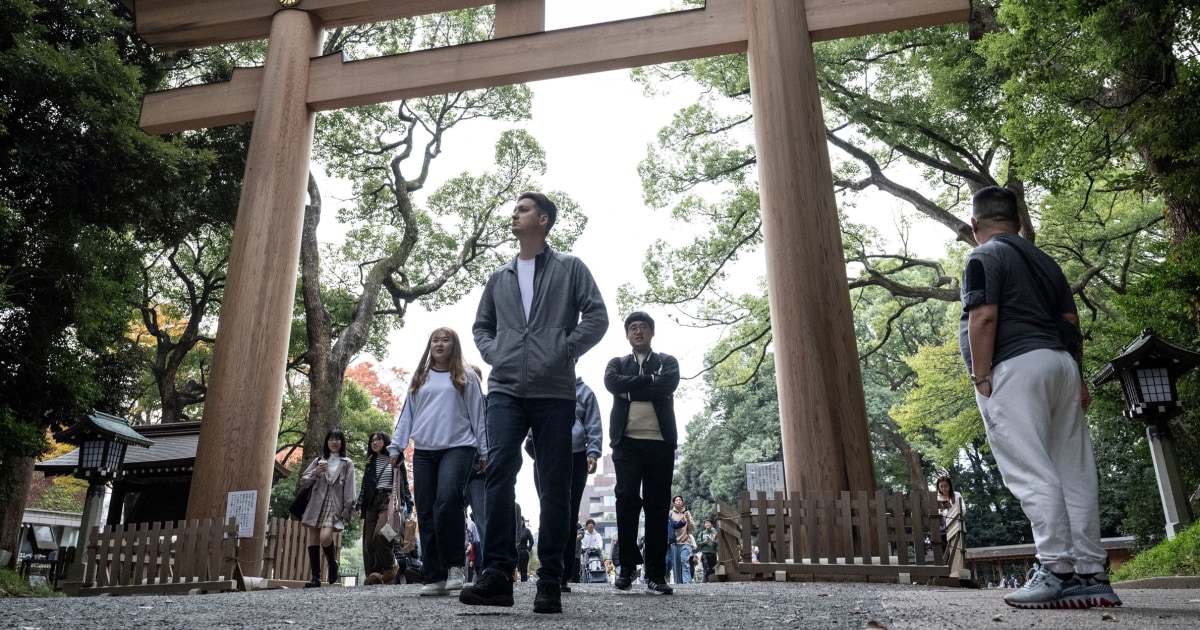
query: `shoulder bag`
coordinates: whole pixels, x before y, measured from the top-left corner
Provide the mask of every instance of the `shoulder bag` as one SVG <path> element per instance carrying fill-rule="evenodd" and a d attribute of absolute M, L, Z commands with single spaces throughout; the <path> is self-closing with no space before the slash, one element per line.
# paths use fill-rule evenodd
<path fill-rule="evenodd" d="M 302 520 L 305 511 L 310 500 L 313 486 L 310 485 L 298 491 L 295 497 L 288 507 L 289 513 L 294 520 Z"/>

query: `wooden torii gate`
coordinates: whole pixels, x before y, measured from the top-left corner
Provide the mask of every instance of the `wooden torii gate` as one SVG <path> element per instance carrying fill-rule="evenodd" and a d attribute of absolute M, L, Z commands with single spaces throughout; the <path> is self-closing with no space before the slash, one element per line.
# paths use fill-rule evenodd
<path fill-rule="evenodd" d="M 138 34 L 155 47 L 167 51 L 269 37 L 265 66 L 236 70 L 230 81 L 148 94 L 144 100 L 140 127 L 156 134 L 252 121 L 254 125 L 237 217 L 187 518 L 224 517 L 228 492 L 257 490 L 253 538 L 260 543 L 264 533 L 284 379 L 315 112 L 423 96 L 748 51 L 787 487 L 795 490 L 872 490 L 874 475 L 838 219 L 811 42 L 967 20 L 968 0 L 710 0 L 700 9 L 545 32 L 545 0 L 123 0 L 134 7 Z M 495 3 L 494 40 L 350 62 L 337 55 L 319 56 L 324 28 L 405 18 Z M 261 565 L 261 544 L 244 544 L 243 572 L 255 576 Z"/>

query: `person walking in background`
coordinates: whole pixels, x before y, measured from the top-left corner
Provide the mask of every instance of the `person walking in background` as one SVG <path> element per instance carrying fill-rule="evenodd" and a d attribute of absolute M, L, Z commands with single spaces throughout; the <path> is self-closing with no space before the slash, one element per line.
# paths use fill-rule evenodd
<path fill-rule="evenodd" d="M 393 491 L 393 478 L 399 476 L 404 487 L 396 490 L 407 494 L 406 474 L 397 471 L 405 471 L 404 466 L 391 467 L 387 448 L 390 444 L 389 436 L 381 432 L 373 432 L 369 438 L 368 457 L 363 474 L 362 485 L 355 507 L 363 521 L 362 546 L 364 571 L 367 575 L 363 585 L 374 585 L 392 582 L 400 568 L 391 551 L 391 542 L 379 533 L 385 522 L 381 517 L 386 511 Z M 411 504 L 411 498 L 404 503 Z"/>
<path fill-rule="evenodd" d="M 670 562 L 675 584 L 685 584 L 691 582 L 691 567 L 692 545 L 688 542 L 695 528 L 693 517 L 684 505 L 683 498 L 677 495 L 672 500 L 672 506 L 668 514 L 668 524 L 671 537 L 669 546 Z"/>
<path fill-rule="evenodd" d="M 464 500 L 466 505 L 470 508 L 472 521 L 475 527 L 476 541 L 474 548 L 474 566 L 473 577 L 467 581 L 473 581 L 478 574 L 484 545 L 483 537 L 486 526 L 487 513 L 485 496 L 486 490 L 486 468 L 481 466 L 476 462 L 467 483 Z M 481 368 L 473 364 L 467 365 L 475 374 L 481 385 L 484 381 Z M 486 410 L 486 390 L 483 395 Z"/>
<path fill-rule="evenodd" d="M 528 568 L 531 552 L 534 546 L 534 539 L 531 531 L 528 527 L 524 519 L 518 533 L 516 544 L 518 559 L 518 571 L 520 575 L 520 582 L 528 582 Z"/>
<path fill-rule="evenodd" d="M 581 552 L 580 581 L 585 582 L 591 582 L 596 565 L 602 566 L 604 541 L 601 535 L 595 528 L 595 521 L 590 518 L 585 522 L 583 535 L 580 541 Z"/>
<path fill-rule="evenodd" d="M 513 606 L 512 583 L 518 558 L 514 544 L 486 544 L 490 541 L 515 541 L 515 482 L 522 463 L 521 445 L 530 429 L 534 440 L 536 469 L 541 480 L 540 517 L 537 551 L 540 564 L 533 608 L 536 613 L 561 613 L 561 583 L 564 575 L 563 558 L 570 516 L 571 447 L 576 395 L 575 361 L 602 339 L 609 322 L 602 296 L 589 270 L 578 258 L 552 250 L 545 240 L 557 217 L 558 207 L 542 193 L 528 192 L 521 194 L 511 216 L 511 231 L 521 247 L 516 257 L 491 275 L 480 300 L 473 329 L 475 342 L 484 360 L 492 366 L 488 384 L 487 421 L 492 457 L 486 480 L 487 517 L 484 538 L 483 576 L 473 585 L 462 590 L 459 600 L 466 605 Z"/>
<path fill-rule="evenodd" d="M 1018 233 L 1021 225 L 1017 196 L 1010 190 L 994 186 L 977 191 L 972 199 L 971 227 L 979 244 L 967 257 L 961 284 L 960 350 L 974 386 L 987 437 L 1005 484 L 1018 500 L 1031 523 L 1039 565 L 1021 590 L 1004 596 L 1006 604 L 1020 608 L 1071 608 L 1121 605 L 1103 568 L 1108 555 L 1101 546 L 1097 472 L 1085 413 L 1091 399 L 1081 375 L 1082 341 L 1078 328 L 1079 319 L 1069 284 L 1057 263 Z"/>
<path fill-rule="evenodd" d="M 488 447 L 482 391 L 477 378 L 464 362 L 458 336 L 452 329 L 442 327 L 433 330 L 414 375 L 389 448 L 395 466 L 410 438 L 414 442 L 413 467 L 415 499 L 422 537 L 421 550 L 424 584 L 419 595 L 438 596 L 463 588 L 465 559 L 465 518 L 464 491 L 473 466 L 487 467 Z"/>
<path fill-rule="evenodd" d="M 343 531 L 352 513 L 356 492 L 356 485 L 353 461 L 346 455 L 344 431 L 335 427 L 328 431 L 323 444 L 322 456 L 313 460 L 297 482 L 297 489 L 312 488 L 310 499 L 301 519 L 308 532 L 307 538 L 311 577 L 305 588 L 320 587 L 320 555 L 323 550 L 328 567 L 328 583 L 333 584 L 340 579 L 338 561 L 333 543 L 334 533 Z"/>
<path fill-rule="evenodd" d="M 468 511 L 465 520 L 466 527 L 465 538 L 465 555 L 466 559 L 465 582 L 473 582 L 477 573 L 477 564 L 480 557 L 480 543 L 478 529 L 473 511 Z"/>
<path fill-rule="evenodd" d="M 936 482 L 939 511 L 942 517 L 942 532 L 946 545 L 946 552 L 951 569 L 950 573 L 951 577 L 960 577 L 965 564 L 965 541 L 964 508 L 962 495 L 954 490 L 952 482 L 948 476 L 940 476 Z"/>
<path fill-rule="evenodd" d="M 564 562 L 570 562 L 570 564 L 564 566 L 569 575 L 564 575 L 563 583 L 566 588 L 561 592 L 570 592 L 569 582 L 579 583 L 581 571 L 583 546 L 582 540 L 585 533 L 583 523 L 576 520 L 573 528 L 575 531 L 575 542 L 573 546 L 573 555 L 569 560 L 564 555 Z"/>
<path fill-rule="evenodd" d="M 702 582 L 707 583 L 710 577 L 715 571 L 717 560 L 717 551 L 718 547 L 716 531 L 713 526 L 712 519 L 706 519 L 703 524 L 703 529 L 696 535 L 697 549 L 702 565 Z"/>
<path fill-rule="evenodd" d="M 610 441 L 616 478 L 615 490 L 618 536 L 625 540 L 637 540 L 640 516 L 644 513 L 646 524 L 644 551 L 632 545 L 621 547 L 620 570 L 613 584 L 617 590 L 631 589 L 636 567 L 645 562 L 644 575 L 648 593 L 663 595 L 672 594 L 673 590 L 666 582 L 667 531 L 660 525 L 653 525 L 670 507 L 670 487 L 678 438 L 673 402 L 674 394 L 679 382 L 679 367 L 675 357 L 653 351 L 650 345 L 655 333 L 653 319 L 645 312 L 638 311 L 627 315 L 624 324 L 626 337 L 631 346 L 631 354 L 611 359 L 605 369 L 604 387 L 615 396 L 610 417 Z"/>

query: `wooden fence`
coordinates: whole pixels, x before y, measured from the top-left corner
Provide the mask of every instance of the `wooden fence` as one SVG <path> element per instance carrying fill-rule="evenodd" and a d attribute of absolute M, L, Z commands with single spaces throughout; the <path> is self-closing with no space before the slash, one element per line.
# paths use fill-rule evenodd
<path fill-rule="evenodd" d="M 940 519 L 934 493 L 926 491 L 886 496 L 882 491 L 857 493 L 852 499 L 850 492 L 780 493 L 741 493 L 738 511 L 718 500 L 718 578 L 732 581 L 758 579 L 896 582 L 904 577 L 930 579 L 950 577 L 939 529 Z M 755 545 L 759 551 L 757 562 L 751 561 Z"/>
<path fill-rule="evenodd" d="M 266 536 L 262 577 L 265 581 L 262 588 L 300 588 L 312 578 L 307 549 L 307 530 L 300 522 L 292 519 L 276 517 L 269 519 Z M 321 580 L 326 583 L 328 569 L 323 552 L 321 558 Z M 341 532 L 334 535 L 335 556 L 340 556 L 341 546 Z"/>
<path fill-rule="evenodd" d="M 238 529 L 235 518 L 223 525 L 210 519 L 200 521 L 114 525 L 104 528 L 94 527 L 85 562 L 83 585 L 79 591 L 80 595 L 112 594 L 213 592 L 236 589 Z"/>

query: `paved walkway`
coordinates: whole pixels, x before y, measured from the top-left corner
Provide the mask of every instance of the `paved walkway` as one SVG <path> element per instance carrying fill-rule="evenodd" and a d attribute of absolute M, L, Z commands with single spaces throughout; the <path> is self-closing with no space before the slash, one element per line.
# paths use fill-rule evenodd
<path fill-rule="evenodd" d="M 725 629 L 730 628 L 857 628 L 882 627 L 891 629 L 958 628 L 1103 628 L 1141 630 L 1200 628 L 1200 589 L 1117 589 L 1125 604 L 1122 608 L 1078 611 L 1033 611 L 1008 608 L 1000 599 L 1005 591 L 871 584 L 797 583 L 764 582 L 692 585 L 677 589 L 675 596 L 651 596 L 638 589 L 622 594 L 607 585 L 576 585 L 573 593 L 564 595 L 563 615 L 540 615 L 532 613 L 533 583 L 517 584 L 515 608 L 464 607 L 454 598 L 424 598 L 417 596 L 417 586 L 384 586 L 180 596 L 99 597 L 0 601 L 0 627 L 51 630 L 83 628 L 321 628 L 326 630 L 417 628 L 560 628 L 586 630 L 629 628 Z"/>

